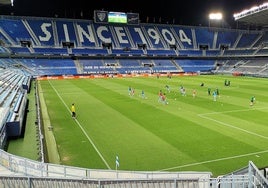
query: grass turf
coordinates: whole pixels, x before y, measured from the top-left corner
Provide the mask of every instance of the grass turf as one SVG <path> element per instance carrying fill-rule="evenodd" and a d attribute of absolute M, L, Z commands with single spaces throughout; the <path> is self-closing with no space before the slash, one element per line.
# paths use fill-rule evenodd
<path fill-rule="evenodd" d="M 60 158 L 62 164 L 95 169 L 115 169 L 115 156 L 118 155 L 120 160 L 120 170 L 146 170 L 189 171 L 210 171 L 215 176 L 228 173 L 248 165 L 248 161 L 252 161 L 259 167 L 267 166 L 268 148 L 268 119 L 267 115 L 268 109 L 268 80 L 261 78 L 223 76 L 200 76 L 174 77 L 170 79 L 163 77 L 158 79 L 154 77 L 144 78 L 140 77 L 130 78 L 116 78 L 102 79 L 56 80 L 40 81 L 54 134 Z M 165 105 L 158 102 L 158 93 L 160 89 L 166 93 L 169 104 Z M 208 87 L 214 90 L 218 87 L 220 94 L 216 102 L 207 92 Z M 77 120 L 72 119 L 70 109 L 72 103 L 76 104 Z M 131 98 L 127 92 L 129 86 L 135 89 L 135 95 Z M 186 88 L 186 96 L 182 96 L 178 90 L 181 85 Z M 250 99 L 253 94 L 256 98 L 254 106 L 250 106 Z M 230 80 L 231 86 L 224 86 L 224 79 Z M 145 91 L 146 99 L 140 98 L 141 90 Z M 197 96 L 193 99 L 192 92 L 195 88 Z M 165 85 L 169 85 L 171 89 L 170 93 L 166 90 Z M 203 88 L 199 85 L 204 82 Z"/>
<path fill-rule="evenodd" d="M 28 105 L 26 123 L 24 131 L 23 130 L 25 136 L 9 139 L 8 144 L 7 151 L 12 154 L 17 155 L 34 160 L 39 160 L 40 156 L 38 152 L 39 148 L 38 144 L 37 129 L 35 122 L 36 122 L 36 116 L 35 95 L 35 91 L 34 86 L 32 86 L 30 92 L 27 96 L 27 97 L 29 101 Z"/>

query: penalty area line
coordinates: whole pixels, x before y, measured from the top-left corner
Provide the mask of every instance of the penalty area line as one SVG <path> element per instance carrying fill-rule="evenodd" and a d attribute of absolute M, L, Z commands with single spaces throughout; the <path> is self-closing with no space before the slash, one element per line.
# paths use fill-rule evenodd
<path fill-rule="evenodd" d="M 247 109 L 233 110 L 218 112 L 212 112 L 200 114 L 197 115 L 199 116 L 203 116 L 207 115 L 220 114 L 230 113 L 237 112 L 250 111 L 257 110 L 268 109 L 268 107 L 261 107 L 257 108 L 253 108 Z"/>
<path fill-rule="evenodd" d="M 266 136 L 261 135 L 247 130 L 243 129 L 227 123 L 211 118 L 207 117 L 203 115 L 199 114 L 198 116 L 202 118 L 207 119 L 211 121 L 213 121 L 217 123 L 225 126 L 228 127 L 239 130 L 240 131 L 247 133 L 251 135 L 253 135 L 261 138 L 268 139 L 268 137 Z"/>
<path fill-rule="evenodd" d="M 200 162 L 192 163 L 179 166 L 172 167 L 164 169 L 159 170 L 161 171 L 165 171 L 177 169 L 187 167 L 196 166 L 204 164 L 216 162 L 221 161 L 233 159 L 245 157 L 249 156 L 254 155 L 265 153 L 268 153 L 268 150 L 266 150 L 262 151 L 256 152 L 245 154 L 229 157 L 222 158 L 211 160 Z"/>

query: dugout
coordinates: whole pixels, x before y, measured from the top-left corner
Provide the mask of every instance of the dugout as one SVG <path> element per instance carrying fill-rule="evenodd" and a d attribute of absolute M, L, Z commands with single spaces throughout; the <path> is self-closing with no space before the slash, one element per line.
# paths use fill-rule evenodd
<path fill-rule="evenodd" d="M 14 110 L 9 113 L 6 123 L 6 132 L 8 137 L 18 137 L 23 136 L 25 127 L 25 112 L 27 112 L 26 107 L 27 109 L 28 102 L 27 98 L 25 94 L 24 94 L 20 96 L 16 103 L 14 107 Z"/>

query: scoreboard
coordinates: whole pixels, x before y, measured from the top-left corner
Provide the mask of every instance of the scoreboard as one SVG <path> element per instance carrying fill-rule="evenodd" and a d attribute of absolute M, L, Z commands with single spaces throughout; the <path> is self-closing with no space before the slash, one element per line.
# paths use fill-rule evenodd
<path fill-rule="evenodd" d="M 95 23 L 112 23 L 129 24 L 138 25 L 139 23 L 139 14 L 137 13 L 132 13 L 116 12 L 112 12 L 97 10 L 95 10 L 94 13 L 94 19 Z"/>

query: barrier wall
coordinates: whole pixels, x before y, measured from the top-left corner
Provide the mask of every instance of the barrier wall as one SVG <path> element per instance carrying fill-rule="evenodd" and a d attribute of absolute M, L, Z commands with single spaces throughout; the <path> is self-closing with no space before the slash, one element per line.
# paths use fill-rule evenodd
<path fill-rule="evenodd" d="M 169 77 L 171 78 L 173 76 L 194 76 L 199 75 L 196 73 L 176 73 L 172 74 L 120 74 L 112 75 L 114 74 L 96 75 L 67 75 L 49 76 L 43 76 L 37 77 L 37 80 L 49 80 L 53 79 L 57 80 L 64 79 L 86 79 L 103 78 L 115 78 L 132 77 Z"/>
<path fill-rule="evenodd" d="M 151 179 L 149 180 L 158 179 L 174 179 L 178 178 L 189 179 L 209 179 L 211 176 L 211 172 L 172 172 L 138 171 L 130 171 L 112 170 L 90 169 L 74 167 L 48 163 L 44 163 L 13 155 L 2 150 L 0 150 L 0 165 L 12 172 L 23 175 L 34 177 L 41 177 L 62 178 L 85 179 L 131 179 Z"/>
<path fill-rule="evenodd" d="M 267 188 L 268 184 L 267 180 L 254 164 L 250 160 L 246 171 L 242 174 L 231 173 L 233 174 L 215 178 L 211 178 L 211 173 L 207 172 L 162 172 L 130 171 L 108 170 L 103 170 L 79 168 L 67 166 L 43 163 L 16 156 L 8 153 L 0 149 L 0 165 L 5 168 L 15 173 L 9 176 L 0 174 L 0 187 L 21 187 L 25 188 L 40 187 L 81 187 L 94 188 L 101 187 L 105 188 L 116 187 L 126 188 L 133 187 L 146 187 L 157 188 L 161 187 L 170 188 L 217 188 L 221 187 L 228 188 Z"/>

